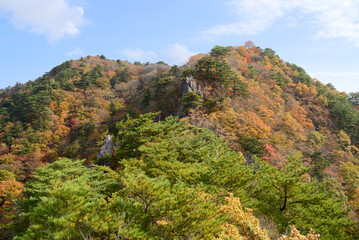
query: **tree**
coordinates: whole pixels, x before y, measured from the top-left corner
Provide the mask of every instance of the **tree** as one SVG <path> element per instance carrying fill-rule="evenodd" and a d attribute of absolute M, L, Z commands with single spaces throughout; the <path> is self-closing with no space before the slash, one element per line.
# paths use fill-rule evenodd
<path fill-rule="evenodd" d="M 22 204 L 22 221 L 24 232 L 18 235 L 15 239 L 62 239 L 66 238 L 77 239 L 81 239 L 87 234 L 96 234 L 96 227 L 91 224 L 91 220 L 96 219 L 102 219 L 95 223 L 106 230 L 106 219 L 101 217 L 98 212 L 101 205 L 110 194 L 118 189 L 117 174 L 106 167 L 97 167 L 90 169 L 82 165 L 83 161 L 72 161 L 68 159 L 62 159 L 50 164 L 43 168 L 38 169 L 34 174 L 34 178 L 30 181 L 26 183 L 25 193 L 28 197 Z M 101 239 L 101 233 L 98 233 Z"/>
<path fill-rule="evenodd" d="M 244 45 L 247 49 L 251 49 L 256 47 L 255 46 L 253 42 L 251 41 L 246 41 L 244 44 Z"/>
<path fill-rule="evenodd" d="M 195 109 L 200 106 L 203 101 L 199 95 L 192 91 L 191 91 L 187 93 L 186 93 L 184 97 L 181 99 L 179 100 L 184 104 L 185 108 L 185 111 L 189 111 L 190 108 Z"/>
<path fill-rule="evenodd" d="M 17 205 L 19 199 L 21 198 L 23 189 L 23 183 L 17 181 L 10 176 L 5 180 L 0 179 L 0 238 L 6 239 L 6 236 L 13 235 L 15 233 L 10 234 L 16 219 L 17 215 L 18 206 Z"/>
<path fill-rule="evenodd" d="M 255 182 L 250 188 L 250 195 L 254 198 L 253 204 L 254 208 L 267 215 L 272 217 L 274 221 L 278 223 L 279 227 L 284 229 L 292 223 L 302 231 L 307 232 L 312 228 L 317 232 L 325 239 L 351 239 L 351 235 L 345 232 L 345 228 L 351 226 L 352 224 L 346 213 L 344 203 L 344 199 L 341 199 L 323 185 L 314 180 L 309 179 L 307 173 L 310 169 L 303 165 L 301 152 L 298 152 L 289 156 L 286 163 L 279 169 L 271 166 L 267 163 L 259 161 L 259 168 L 256 172 Z"/>
<path fill-rule="evenodd" d="M 227 204 L 221 206 L 220 211 L 224 213 L 229 217 L 229 221 L 223 225 L 223 230 L 220 235 L 219 239 L 248 239 L 269 240 L 269 238 L 266 231 L 261 229 L 258 219 L 253 216 L 251 209 L 243 208 L 241 203 L 239 199 L 233 196 L 233 194 L 229 194 L 225 199 Z"/>
<path fill-rule="evenodd" d="M 198 61 L 195 66 L 196 75 L 195 76 L 198 80 L 208 82 L 215 88 L 219 85 L 220 86 L 227 86 L 231 83 L 233 83 L 233 88 L 234 93 L 237 89 L 241 89 L 243 87 L 241 83 L 238 79 L 228 63 L 222 59 L 215 59 L 211 57 L 204 57 Z M 237 87 L 236 85 L 237 82 Z"/>
<path fill-rule="evenodd" d="M 342 162 L 340 166 L 340 172 L 345 181 L 345 187 L 348 194 L 348 197 L 352 200 L 356 193 L 359 188 L 359 166 L 355 165 L 351 162 Z"/>
<path fill-rule="evenodd" d="M 127 168 L 126 171 L 118 173 L 106 167 L 93 166 L 92 169 L 83 166 L 83 161 L 72 161 L 68 159 L 62 159 L 37 170 L 34 174 L 34 179 L 26 183 L 25 192 L 28 198 L 21 204 L 23 231 L 13 239 L 148 239 L 214 239 L 219 236 L 224 240 L 232 236 L 230 232 L 234 231 L 238 237 L 245 239 L 252 237 L 258 239 L 268 239 L 267 233 L 259 227 L 259 220 L 255 218 L 250 210 L 243 208 L 239 200 L 230 194 L 226 199 L 225 204 L 217 197 L 206 192 L 202 186 L 189 185 L 180 181 L 172 182 L 163 175 L 155 177 L 150 177 L 138 169 Z"/>
<path fill-rule="evenodd" d="M 349 93 L 348 97 L 348 101 L 354 105 L 354 107 L 358 107 L 359 105 L 359 92 L 352 92 L 350 93 Z"/>
<path fill-rule="evenodd" d="M 129 207 L 126 213 L 128 219 L 132 219 L 128 226 L 129 230 L 126 229 L 128 239 L 213 239 L 219 231 L 223 221 L 222 216 L 213 217 L 217 212 L 218 207 L 214 204 L 212 196 L 204 192 L 200 189 L 189 187 L 183 183 L 179 182 L 171 186 L 171 183 L 163 177 L 154 178 L 150 178 L 143 174 L 125 175 L 122 181 L 124 184 L 124 189 L 117 195 L 126 201 Z"/>
<path fill-rule="evenodd" d="M 304 236 L 296 229 L 294 225 L 289 229 L 291 230 L 289 235 L 287 236 L 285 236 L 285 235 L 278 239 L 281 240 L 319 240 L 320 238 L 320 234 L 316 234 L 312 231 L 305 236 Z"/>
<path fill-rule="evenodd" d="M 266 56 L 271 59 L 275 57 L 277 57 L 277 56 L 275 51 L 269 48 L 265 48 L 263 52 L 262 51 L 262 56 Z"/>
<path fill-rule="evenodd" d="M 229 54 L 230 50 L 229 48 L 221 46 L 216 45 L 215 47 L 211 49 L 210 55 L 214 57 L 223 57 Z"/>

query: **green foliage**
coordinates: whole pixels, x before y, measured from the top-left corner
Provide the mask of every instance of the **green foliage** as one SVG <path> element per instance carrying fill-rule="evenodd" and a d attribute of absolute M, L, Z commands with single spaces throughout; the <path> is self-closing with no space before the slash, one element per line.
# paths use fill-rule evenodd
<path fill-rule="evenodd" d="M 194 68 L 189 68 L 185 69 L 182 73 L 182 78 L 185 80 L 186 77 L 192 76 L 196 76 L 196 69 Z"/>
<path fill-rule="evenodd" d="M 308 86 L 312 85 L 313 83 L 312 79 L 306 72 L 303 68 L 295 64 L 293 64 L 287 63 L 288 66 L 292 68 L 294 72 L 293 74 L 293 78 L 296 82 L 300 82 L 306 84 Z"/>
<path fill-rule="evenodd" d="M 277 53 L 273 50 L 269 48 L 265 48 L 263 52 L 261 54 L 262 56 L 266 56 L 271 59 L 275 57 L 277 57 L 279 56 L 275 54 Z"/>
<path fill-rule="evenodd" d="M 275 79 L 278 85 L 282 88 L 286 85 L 286 81 L 284 77 L 281 74 L 277 73 L 272 73 L 271 75 L 271 79 Z"/>
<path fill-rule="evenodd" d="M 259 139 L 251 137 L 244 137 L 240 139 L 239 142 L 246 153 L 253 154 L 259 157 L 261 157 L 264 155 L 265 151 L 265 147 L 261 141 Z"/>
<path fill-rule="evenodd" d="M 215 47 L 211 49 L 210 55 L 214 57 L 223 57 L 229 54 L 230 51 L 231 50 L 226 47 L 216 45 Z"/>
<path fill-rule="evenodd" d="M 83 161 L 72 161 L 68 159 L 62 159 L 36 171 L 33 179 L 26 184 L 25 193 L 30 197 L 21 203 L 22 225 L 18 226 L 22 231 L 14 239 L 159 239 L 214 239 L 217 235 L 228 236 L 223 231 L 225 226 L 232 223 L 232 229 L 244 236 L 248 234 L 260 237 L 257 239 L 268 239 L 265 233 L 259 229 L 258 220 L 253 217 L 250 211 L 243 209 L 238 199 L 231 197 L 227 205 L 221 205 L 219 199 L 205 192 L 202 187 L 191 186 L 182 182 L 177 177 L 175 182 L 166 179 L 166 175 L 150 177 L 137 169 L 128 168 L 122 173 L 115 172 L 106 167 L 96 167 L 89 169 L 82 165 Z M 239 187 L 237 166 L 227 164 L 236 156 L 223 149 L 216 153 L 217 159 L 211 159 L 213 167 L 208 176 L 216 182 L 229 183 Z M 204 146 L 193 157 L 200 156 Z"/>
<path fill-rule="evenodd" d="M 247 95 L 247 87 L 239 78 L 237 74 L 233 71 L 231 67 L 226 60 L 222 59 L 215 58 L 209 57 L 204 57 L 198 61 L 195 66 L 195 70 L 196 74 L 194 75 L 196 79 L 206 82 L 210 83 L 214 89 L 221 87 L 230 88 L 234 96 L 239 95 Z"/>
<path fill-rule="evenodd" d="M 318 181 L 323 181 L 324 175 L 324 170 L 329 164 L 328 160 L 327 160 L 322 156 L 322 152 L 317 150 L 315 150 L 314 153 L 313 153 L 309 155 L 312 161 L 313 169 L 312 167 L 313 172 L 313 176 L 317 178 Z"/>
<path fill-rule="evenodd" d="M 234 96 L 240 96 L 247 97 L 249 93 L 248 92 L 248 88 L 246 84 L 242 81 L 240 79 L 237 74 L 235 74 L 231 77 L 230 81 L 231 88 L 233 95 Z"/>
<path fill-rule="evenodd" d="M 330 109 L 337 118 L 339 128 L 344 130 L 353 135 L 356 134 L 357 126 L 359 120 L 358 115 L 348 101 L 343 100 L 339 102 L 335 101 L 331 101 L 329 104 Z"/>
<path fill-rule="evenodd" d="M 110 105 L 110 111 L 113 116 L 117 110 L 116 104 L 113 102 L 111 102 Z"/>
<path fill-rule="evenodd" d="M 155 64 L 158 64 L 169 65 L 163 61 L 159 61 Z"/>
<path fill-rule="evenodd" d="M 25 193 L 30 197 L 22 202 L 22 217 L 25 230 L 23 233 L 18 235 L 15 239 L 62 239 L 66 238 L 77 239 L 81 239 L 83 234 L 88 234 L 93 228 L 87 219 L 92 218 L 102 221 L 96 223 L 103 228 L 107 227 L 101 224 L 107 219 L 101 219 L 101 215 L 97 212 L 99 207 L 111 192 L 116 191 L 119 187 L 116 173 L 107 168 L 96 168 L 91 170 L 82 165 L 83 161 L 72 161 L 68 159 L 62 159 L 37 170 L 34 174 L 34 178 L 26 184 Z"/>
<path fill-rule="evenodd" d="M 169 76 L 162 76 L 164 77 L 159 77 L 155 82 L 155 86 L 157 94 L 158 92 L 162 92 L 164 89 L 166 87 L 172 83 L 174 82 L 173 78 Z"/>
<path fill-rule="evenodd" d="M 188 111 L 190 108 L 195 109 L 201 105 L 203 101 L 199 95 L 192 91 L 191 91 L 187 93 L 186 93 L 184 97 L 181 99 L 179 100 L 184 104 L 185 108 L 185 111 Z"/>
<path fill-rule="evenodd" d="M 49 115 L 51 115 L 51 111 L 48 107 L 49 103 L 51 102 L 53 85 L 54 83 L 49 80 L 44 80 L 41 84 L 37 84 L 32 86 L 28 86 L 27 89 L 23 89 L 16 92 L 9 101 L 3 105 L 8 108 L 10 116 L 15 120 L 20 121 L 23 123 L 29 123 L 36 129 L 46 129 L 46 123 L 48 120 Z"/>
<path fill-rule="evenodd" d="M 69 145 L 64 155 L 67 157 L 68 157 L 72 159 L 76 158 L 78 156 L 80 148 L 81 148 L 80 144 L 78 140 L 76 140 L 70 145 Z"/>
<path fill-rule="evenodd" d="M 224 98 L 207 98 L 203 105 L 203 106 L 208 113 L 215 112 L 217 110 L 216 107 L 216 106 L 222 102 L 223 102 Z"/>
<path fill-rule="evenodd" d="M 221 59 L 216 59 L 209 57 L 204 57 L 198 61 L 195 67 L 196 73 L 196 78 L 198 79 L 205 80 L 213 84 L 226 84 L 229 80 L 233 73 L 231 70 L 231 68 L 225 60 Z"/>
<path fill-rule="evenodd" d="M 129 230 L 125 229 L 125 233 L 128 232 L 127 236 L 131 239 L 212 239 L 220 230 L 220 226 L 223 221 L 220 215 L 214 218 L 212 214 L 216 213 L 217 208 L 210 196 L 199 189 L 191 188 L 182 183 L 178 183 L 173 185 L 167 180 L 162 177 L 156 178 L 149 178 L 145 175 L 141 174 L 132 175 L 128 174 L 122 180 L 125 188 L 117 195 L 127 202 L 128 209 L 126 209 L 126 218 L 133 220 L 129 224 Z M 114 199 L 118 201 L 120 198 Z"/>
<path fill-rule="evenodd" d="M 9 131 L 4 132 L 3 142 L 7 144 L 9 146 L 13 145 L 15 143 L 15 139 L 20 136 L 24 129 L 22 122 L 18 121 L 8 130 Z"/>
<path fill-rule="evenodd" d="M 173 65 L 170 70 L 169 73 L 171 75 L 175 76 L 179 76 L 181 74 L 181 70 L 180 69 L 177 65 Z"/>
<path fill-rule="evenodd" d="M 255 79 L 259 74 L 259 72 L 252 66 L 254 65 L 249 65 L 248 67 L 248 71 L 249 77 Z"/>
<path fill-rule="evenodd" d="M 125 83 L 129 81 L 130 81 L 131 77 L 130 73 L 129 72 L 128 68 L 125 68 L 125 69 L 119 72 L 118 73 L 118 78 L 120 82 L 125 82 Z"/>
<path fill-rule="evenodd" d="M 148 107 L 151 99 L 151 94 L 150 90 L 147 89 L 144 94 L 144 96 L 141 102 L 142 107 L 144 108 Z"/>
<path fill-rule="evenodd" d="M 90 57 L 63 63 L 36 80 L 0 90 L 0 195 L 7 196 L 0 201 L 0 239 L 4 238 L 2 226 L 11 226 L 22 217 L 22 226 L 15 230 L 18 239 L 227 239 L 257 238 L 268 239 L 267 235 L 260 230 L 258 221 L 246 207 L 251 207 L 257 216 L 267 220 L 261 222 L 270 232 L 285 231 L 293 224 L 304 234 L 312 228 L 325 239 L 356 239 L 351 230 L 355 229 L 348 219 L 346 210 L 358 209 L 357 161 L 359 134 L 357 93 L 346 95 L 317 81 L 313 82 L 308 74 L 298 65 L 283 63 L 272 49 L 260 50 L 250 43 L 240 47 L 214 47 L 209 56 L 197 55 L 184 67 L 153 66 L 143 69 L 151 63 L 120 61 L 115 62 L 97 57 Z M 81 161 L 57 160 L 58 155 L 74 159 L 86 157 L 86 162 L 93 162 L 99 147 L 96 143 L 106 131 L 113 133 L 115 141 L 114 156 L 107 156 L 113 170 L 92 165 L 88 168 L 83 166 Z M 193 76 L 202 87 L 204 102 L 194 91 L 183 95 L 181 85 L 188 76 Z M 189 122 L 168 115 L 176 115 L 182 105 L 193 110 L 186 117 Z M 127 114 L 138 116 L 141 112 L 160 111 L 162 115 L 149 113 L 135 118 L 120 119 Z M 283 157 L 295 149 L 305 152 L 305 165 L 300 154 L 289 155 L 288 160 Z M 299 95 L 295 86 L 299 83 L 312 86 Z M 14 180 L 27 182 L 22 203 L 16 201 L 22 192 L 22 184 Z M 35 172 L 31 181 L 34 168 L 47 162 L 53 162 Z M 254 154 L 275 166 L 260 160 L 253 161 Z M 234 150 L 244 150 L 244 154 L 229 150 L 226 143 Z M 283 119 L 287 120 L 286 128 L 282 129 Z M 211 131 L 188 124 L 207 127 Z M 278 239 L 280 233 L 270 238 Z M 342 184 L 333 178 L 344 180 Z"/>
<path fill-rule="evenodd" d="M 93 132 L 95 129 L 96 128 L 93 118 L 90 118 L 89 121 L 86 122 L 79 127 L 79 135 L 82 137 L 88 138 Z"/>
<path fill-rule="evenodd" d="M 345 228 L 352 225 L 350 220 L 346 216 L 343 199 L 338 199 L 335 194 L 314 180 L 306 179 L 309 169 L 304 166 L 302 162 L 302 156 L 299 152 L 289 156 L 286 163 L 279 169 L 275 168 L 264 162 L 259 162 L 259 168 L 256 173 L 255 182 L 251 188 L 250 193 L 254 200 L 251 204 L 261 212 L 273 218 L 278 224 L 283 229 L 293 224 L 303 231 L 309 231 L 312 227 L 315 231 L 320 233 L 323 239 L 350 239 L 350 235 L 345 232 Z"/>
<path fill-rule="evenodd" d="M 138 157 L 140 156 L 139 147 L 143 144 L 150 141 L 152 137 L 160 133 L 160 130 L 152 129 L 151 125 L 154 117 L 160 113 L 146 113 L 148 114 L 141 115 L 136 119 L 127 116 L 127 120 L 122 120 L 116 124 L 117 131 L 115 135 L 118 139 L 118 143 L 121 148 L 119 148 L 115 155 L 117 160 L 119 161 L 123 159 Z"/>
<path fill-rule="evenodd" d="M 179 180 L 193 184 L 202 182 L 211 185 L 218 185 L 218 187 L 229 188 L 236 192 L 238 190 L 233 186 L 239 186 L 248 180 L 252 175 L 245 176 L 246 169 L 241 158 L 236 154 L 228 150 L 223 141 L 207 130 L 188 125 L 184 122 L 178 122 L 178 118 L 170 117 L 155 124 L 152 119 L 156 114 L 145 114 L 136 119 L 129 118 L 127 121 L 121 121 L 118 125 L 119 132 L 117 136 L 119 148 L 116 152 L 115 157 L 126 169 L 140 169 L 150 177 L 157 177 L 162 176 L 174 183 Z"/>
<path fill-rule="evenodd" d="M 349 93 L 348 97 L 348 101 L 353 104 L 354 107 L 358 107 L 359 105 L 359 92 L 352 92 L 350 93 Z"/>
<path fill-rule="evenodd" d="M 85 89 L 91 85 L 95 85 L 97 79 L 103 76 L 103 70 L 101 66 L 99 65 L 97 65 L 97 66 L 82 76 L 82 78 L 76 83 L 76 87 L 83 89 Z"/>
<path fill-rule="evenodd" d="M 75 85 L 72 82 L 68 80 L 76 78 L 80 75 L 83 74 L 83 69 L 86 65 L 83 61 L 80 65 L 81 68 L 72 67 L 72 61 L 66 61 L 66 62 L 52 69 L 48 74 L 48 76 L 54 78 L 55 82 L 60 84 L 60 88 L 67 90 L 73 90 Z"/>

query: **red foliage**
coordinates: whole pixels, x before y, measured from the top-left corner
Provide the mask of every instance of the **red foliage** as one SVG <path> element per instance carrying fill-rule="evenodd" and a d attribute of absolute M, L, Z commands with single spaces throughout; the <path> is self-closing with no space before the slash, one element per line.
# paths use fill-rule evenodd
<path fill-rule="evenodd" d="M 267 153 L 266 154 L 263 158 L 264 161 L 269 162 L 271 162 L 269 161 L 276 157 L 276 152 L 275 148 L 271 145 L 269 144 L 265 144 L 265 149 Z"/>
<path fill-rule="evenodd" d="M 69 121 L 70 127 L 72 129 L 74 129 L 78 127 L 80 123 L 80 120 L 76 118 L 74 118 L 70 119 L 70 123 Z"/>

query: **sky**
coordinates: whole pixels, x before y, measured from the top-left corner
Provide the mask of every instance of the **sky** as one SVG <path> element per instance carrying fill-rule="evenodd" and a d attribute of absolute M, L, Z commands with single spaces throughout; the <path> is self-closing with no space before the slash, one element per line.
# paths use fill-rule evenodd
<path fill-rule="evenodd" d="M 271 48 L 286 62 L 294 63 L 304 68 L 313 77 L 326 84 L 331 82 L 338 90 L 348 92 L 359 92 L 359 0 L 351 0 L 198 0 L 101 0 L 0 0 L 0 89 L 14 85 L 17 81 L 22 83 L 38 78 L 56 66 L 67 60 L 102 54 L 109 59 L 148 62 L 164 61 L 170 64 L 183 65 L 193 54 L 209 52 L 215 45 L 228 46 L 238 46 L 249 40 L 262 48 Z"/>

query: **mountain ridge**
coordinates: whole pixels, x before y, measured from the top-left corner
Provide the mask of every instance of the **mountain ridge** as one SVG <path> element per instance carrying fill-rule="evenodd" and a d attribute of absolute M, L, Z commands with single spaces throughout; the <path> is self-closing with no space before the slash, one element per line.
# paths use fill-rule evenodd
<path fill-rule="evenodd" d="M 170 66 L 162 62 L 155 64 L 106 59 L 102 56 L 89 57 L 64 62 L 34 81 L 4 89 L 0 93 L 0 136 L 1 146 L 0 165 L 1 181 L 5 184 L 16 184 L 0 193 L 5 202 L 9 194 L 15 198 L 25 197 L 31 193 L 21 194 L 22 186 L 35 176 L 38 167 L 54 163 L 61 157 L 73 159 L 86 159 L 85 164 L 96 164 L 109 165 L 114 172 L 134 167 L 145 170 L 144 180 L 151 182 L 161 167 L 156 170 L 127 162 L 122 164 L 122 159 L 140 158 L 144 161 L 156 153 L 151 144 L 175 141 L 172 131 L 182 136 L 175 128 L 186 129 L 202 141 L 206 141 L 201 129 L 206 129 L 224 141 L 231 151 L 238 153 L 242 160 L 233 157 L 234 162 L 222 167 L 227 167 L 237 161 L 246 166 L 258 166 L 263 175 L 274 177 L 273 184 L 284 184 L 279 179 L 284 176 L 297 181 L 292 183 L 294 199 L 289 198 L 293 207 L 292 212 L 283 212 L 287 209 L 287 194 L 279 197 L 286 199 L 276 211 L 271 211 L 266 201 L 279 201 L 274 194 L 271 200 L 262 195 L 257 188 L 248 182 L 248 188 L 242 189 L 229 180 L 220 189 L 231 190 L 235 197 L 239 197 L 245 206 L 253 208 L 256 216 L 261 218 L 261 225 L 268 217 L 273 223 L 275 231 L 270 237 L 277 238 L 289 228 L 289 222 L 307 234 L 312 227 L 326 240 L 337 236 L 351 240 L 358 230 L 355 224 L 343 223 L 349 221 L 358 223 L 358 188 L 359 157 L 358 142 L 359 114 L 356 93 L 347 94 L 338 92 L 330 85 L 325 85 L 309 76 L 302 67 L 282 61 L 269 47 L 264 50 L 247 41 L 244 46 L 232 47 L 215 46 L 210 53 L 195 55 L 183 66 Z M 298 197 L 298 192 L 311 200 L 317 193 L 317 188 L 326 188 L 328 197 L 316 197 L 334 208 L 335 200 L 342 199 L 346 204 L 335 209 L 339 211 L 349 210 L 351 216 L 340 218 L 341 224 L 335 227 L 335 223 L 325 224 L 325 220 L 318 217 L 310 223 L 290 216 L 301 212 L 296 208 L 303 208 L 300 202 L 306 201 Z M 113 155 L 109 154 L 105 159 L 96 159 L 102 140 L 109 135 L 114 136 L 115 149 Z M 5 223 L 12 222 L 5 216 L 11 213 L 16 215 L 19 211 L 13 203 L 1 204 L 1 211 L 6 213 L 1 221 Z M 187 155 L 186 151 L 194 151 L 193 147 L 183 144 L 191 150 L 179 150 L 177 158 L 190 164 L 194 156 Z M 188 176 L 184 173 L 182 181 L 192 183 L 193 171 Z M 257 177 L 257 182 L 270 189 L 271 184 Z M 163 171 L 160 175 L 173 182 L 170 172 Z M 163 140 L 152 127 L 162 129 L 164 135 Z M 175 124 L 179 121 L 194 127 L 189 129 Z M 233 169 L 229 168 L 228 173 L 221 173 L 226 180 Z M 171 116 L 180 116 L 179 120 L 167 120 Z M 291 176 L 290 168 L 299 175 Z M 12 230 L 4 230 L 4 237 Z M 219 140 L 208 140 L 211 145 Z M 263 227 L 269 231 L 270 223 Z M 303 210 L 308 218 L 313 216 Z M 132 141 L 140 141 L 135 147 Z M 214 147 L 213 151 L 224 152 Z M 193 137 L 182 135 L 184 139 Z M 150 115 L 155 111 L 159 115 Z M 176 149 L 181 147 L 173 143 Z M 195 155 L 199 160 L 201 155 Z M 164 167 L 167 161 L 162 161 Z"/>

